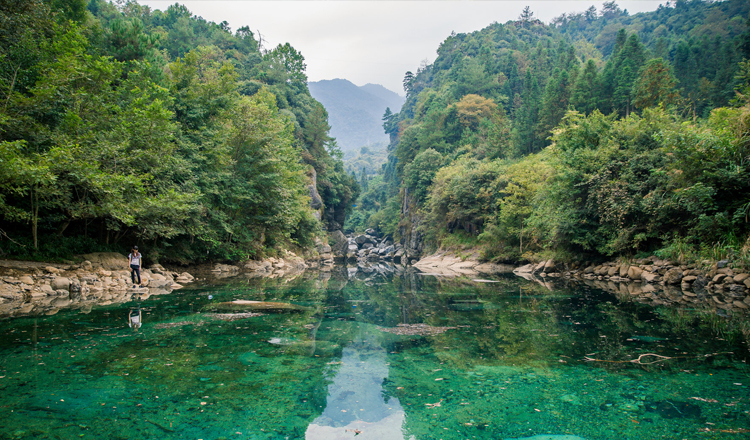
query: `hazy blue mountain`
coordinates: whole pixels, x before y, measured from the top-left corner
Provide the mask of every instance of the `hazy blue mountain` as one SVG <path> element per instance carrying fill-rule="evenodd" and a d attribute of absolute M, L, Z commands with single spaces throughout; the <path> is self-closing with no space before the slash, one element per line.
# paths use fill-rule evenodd
<path fill-rule="evenodd" d="M 389 106 L 394 113 L 398 111 L 403 103 L 405 98 L 388 89 L 381 85 L 368 83 L 360 87 L 359 88 L 365 91 L 374 96 L 378 97 L 384 101 L 391 103 Z M 393 104 L 398 104 L 398 107 L 393 108 Z"/>
<path fill-rule="evenodd" d="M 380 85 L 374 84 L 367 84 L 360 87 L 344 79 L 334 79 L 308 83 L 308 87 L 312 96 L 324 105 L 328 112 L 331 129 L 330 134 L 337 139 L 338 145 L 344 152 L 358 149 L 363 146 L 379 143 L 388 142 L 390 138 L 383 132 L 382 123 L 382 115 L 389 106 L 394 113 L 399 111 L 404 101 L 404 98 Z"/>

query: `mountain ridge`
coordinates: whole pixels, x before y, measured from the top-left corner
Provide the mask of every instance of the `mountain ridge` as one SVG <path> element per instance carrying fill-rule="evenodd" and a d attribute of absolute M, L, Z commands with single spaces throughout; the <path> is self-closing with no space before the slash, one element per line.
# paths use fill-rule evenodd
<path fill-rule="evenodd" d="M 363 146 L 379 143 L 387 143 L 389 139 L 382 129 L 382 117 L 387 107 L 394 111 L 398 111 L 403 103 L 405 98 L 381 85 L 369 83 L 361 87 L 345 79 L 338 78 L 307 83 L 312 96 L 324 106 L 329 114 L 329 122 L 331 126 L 331 136 L 336 138 L 338 145 L 344 152 L 356 150 Z"/>

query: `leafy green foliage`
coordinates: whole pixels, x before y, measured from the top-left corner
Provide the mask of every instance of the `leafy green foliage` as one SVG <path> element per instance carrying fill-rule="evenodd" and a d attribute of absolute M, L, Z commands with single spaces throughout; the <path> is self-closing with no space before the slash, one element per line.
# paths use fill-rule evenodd
<path fill-rule="evenodd" d="M 518 21 L 492 25 L 471 34 L 453 34 L 440 45 L 435 62 L 405 76 L 406 101 L 399 113 L 386 112 L 384 129 L 393 136 L 379 194 L 380 211 L 367 216 L 394 237 L 416 224 L 427 248 L 476 239 L 488 258 L 517 260 L 555 253 L 566 255 L 614 256 L 652 252 L 675 242 L 699 248 L 707 243 L 746 243 L 748 234 L 747 161 L 748 94 L 748 62 L 741 62 L 750 32 L 747 21 L 750 7 L 743 1 L 705 2 L 696 0 L 660 7 L 657 11 L 631 16 L 609 1 L 599 13 L 594 7 L 581 14 L 565 14 L 546 27 L 527 9 Z M 728 109 L 736 88 L 739 93 Z"/>
<path fill-rule="evenodd" d="M 740 208 L 748 201 L 747 190 L 750 185 L 745 162 L 740 158 L 744 150 L 743 143 L 726 129 L 730 126 L 737 127 L 740 110 L 718 109 L 709 121 L 699 126 L 682 124 L 661 110 L 650 110 L 620 121 L 613 121 L 597 112 L 586 119 L 576 114 L 569 115 L 555 137 L 552 163 L 556 173 L 540 195 L 540 209 L 533 220 L 540 230 L 550 231 L 547 242 L 575 251 L 614 255 L 656 249 L 671 237 L 681 237 L 694 245 L 719 241 L 729 233 L 744 237 L 750 230 Z"/>
<path fill-rule="evenodd" d="M 130 1 L 118 7 L 102 0 L 83 2 L 39 2 L 28 0 L 15 7 L 0 6 L 3 45 L 0 54 L 0 163 L 0 213 L 4 221 L 3 235 L 18 238 L 1 246 L 16 256 L 63 257 L 60 249 L 42 245 L 48 242 L 65 243 L 65 236 L 79 237 L 93 248 L 115 249 L 143 242 L 149 257 L 188 263 L 205 259 L 243 259 L 289 244 L 308 245 L 321 230 L 309 207 L 306 170 L 316 168 L 329 228 L 341 223 L 357 194 L 357 183 L 344 171 L 340 154 L 328 134 L 327 113 L 307 92 L 304 57 L 288 44 L 262 54 L 250 30 L 243 27 L 233 35 L 225 23 L 215 24 L 193 16 L 184 6 L 174 5 L 162 13 Z"/>

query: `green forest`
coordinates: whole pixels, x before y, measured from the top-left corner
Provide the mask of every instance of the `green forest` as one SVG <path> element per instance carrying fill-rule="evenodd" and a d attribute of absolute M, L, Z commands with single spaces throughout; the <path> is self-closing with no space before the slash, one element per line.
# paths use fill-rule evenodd
<path fill-rule="evenodd" d="M 655 254 L 672 259 L 741 259 L 750 265 L 750 4 L 743 0 L 669 2 L 652 12 L 631 15 L 612 1 L 542 23 L 528 6 L 516 20 L 470 33 L 450 34 L 437 49 L 437 58 L 404 75 L 405 105 L 383 114 L 383 129 L 391 139 L 385 160 L 379 151 L 365 149 L 345 167 L 341 151 L 331 136 L 326 109 L 309 95 L 304 56 L 288 44 L 266 49 L 250 29 L 205 21 L 177 3 L 160 12 L 131 1 L 113 3 L 103 0 L 0 0 L 0 258 L 63 259 L 90 251 L 123 251 L 138 243 L 152 262 L 236 261 L 274 255 L 283 249 L 306 250 L 327 231 L 360 232 L 370 227 L 405 244 L 410 259 L 439 248 L 480 249 L 486 260 L 516 262 L 551 257 L 568 260 Z M 310 206 L 313 182 L 323 203 Z"/>
<path fill-rule="evenodd" d="M 750 3 L 742 0 L 715 1 L 682 0 L 661 5 L 657 11 L 630 15 L 613 1 L 580 13 L 565 14 L 545 25 L 528 6 L 517 20 L 465 34 L 452 34 L 440 45 L 435 62 L 422 64 L 416 72 L 407 72 L 403 80 L 407 101 L 398 113 L 385 112 L 383 129 L 391 135 L 388 160 L 379 176 L 369 179 L 346 228 L 354 231 L 372 227 L 403 242 L 411 258 L 439 248 L 479 249 L 486 260 L 515 262 L 549 258 L 568 260 L 603 259 L 651 254 L 683 260 L 734 258 L 750 264 L 750 15 Z"/>
<path fill-rule="evenodd" d="M 123 252 L 138 243 L 151 262 L 233 261 L 272 255 L 282 249 L 307 249 L 324 230 L 340 229 L 359 192 L 358 182 L 344 170 L 341 153 L 330 135 L 326 109 L 309 95 L 304 56 L 288 44 L 266 49 L 246 26 L 233 32 L 226 23 L 207 22 L 177 3 L 160 12 L 131 1 L 114 4 L 103 0 L 17 0 L 0 2 L 0 258 L 61 259 L 80 253 L 109 250 Z M 311 207 L 310 188 L 314 176 L 324 206 Z"/>

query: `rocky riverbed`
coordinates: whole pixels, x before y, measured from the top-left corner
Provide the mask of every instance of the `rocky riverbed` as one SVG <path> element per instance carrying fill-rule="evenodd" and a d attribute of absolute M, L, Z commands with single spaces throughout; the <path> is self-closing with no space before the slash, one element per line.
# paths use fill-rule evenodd
<path fill-rule="evenodd" d="M 398 263 L 407 263 L 405 256 L 405 251 L 402 243 L 394 243 L 390 237 L 377 236 L 373 229 L 367 229 L 364 234 L 351 234 L 347 236 L 340 231 L 334 232 L 331 237 L 332 244 L 329 249 L 334 259 L 340 261 L 363 263 L 389 262 Z"/>

